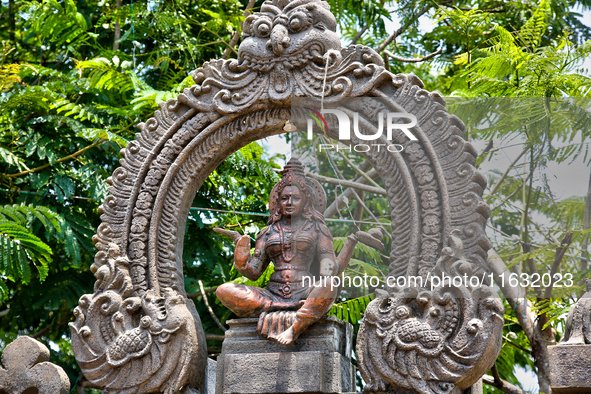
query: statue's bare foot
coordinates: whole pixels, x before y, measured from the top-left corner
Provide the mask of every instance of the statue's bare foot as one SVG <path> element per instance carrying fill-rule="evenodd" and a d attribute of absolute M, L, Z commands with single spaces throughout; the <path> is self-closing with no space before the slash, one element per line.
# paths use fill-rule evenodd
<path fill-rule="evenodd" d="M 298 336 L 295 332 L 293 324 L 289 329 L 280 334 L 276 339 L 280 344 L 287 345 L 285 346 L 290 345 L 296 340 L 299 335 Z"/>

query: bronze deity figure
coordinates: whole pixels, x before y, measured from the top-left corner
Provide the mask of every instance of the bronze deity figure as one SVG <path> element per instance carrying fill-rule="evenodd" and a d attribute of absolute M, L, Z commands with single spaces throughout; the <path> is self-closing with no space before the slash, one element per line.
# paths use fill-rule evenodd
<path fill-rule="evenodd" d="M 274 265 L 274 271 L 265 289 L 234 283 L 226 283 L 217 288 L 216 293 L 221 302 L 240 317 L 259 316 L 257 330 L 261 335 L 285 345 L 291 345 L 306 328 L 323 317 L 332 308 L 339 288 L 331 286 L 331 277 L 340 275 L 347 266 L 357 242 L 361 241 L 373 247 L 384 248 L 379 238 L 383 235 L 379 229 L 372 229 L 369 233 L 361 232 L 349 236 L 339 255 L 335 256 L 332 237 L 322 214 L 326 205 L 326 196 L 324 190 L 316 180 L 306 177 L 302 164 L 296 159 L 291 159 L 284 168 L 281 181 L 274 186 L 269 198 L 270 217 L 267 226 L 256 237 L 254 256 L 250 252 L 250 237 L 236 232 L 215 228 L 217 232 L 231 237 L 235 240 L 234 266 L 243 276 L 256 281 L 272 261 Z"/>

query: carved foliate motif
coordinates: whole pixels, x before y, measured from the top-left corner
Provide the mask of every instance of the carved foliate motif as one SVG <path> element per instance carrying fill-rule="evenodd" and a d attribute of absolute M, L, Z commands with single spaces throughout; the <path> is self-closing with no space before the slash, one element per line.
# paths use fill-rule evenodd
<path fill-rule="evenodd" d="M 195 85 L 186 89 L 177 98 L 161 104 L 154 117 L 139 125 L 141 132 L 122 151 L 121 165 L 108 180 L 110 194 L 100 208 L 102 222 L 94 239 L 98 251 L 93 268 L 97 281 L 94 294 L 83 296 L 76 311 L 77 319 L 72 325 L 73 350 L 85 376 L 111 393 L 174 393 L 189 385 L 199 390 L 203 379 L 206 357 L 205 337 L 194 304 L 186 298 L 182 269 L 183 240 L 187 216 L 196 191 L 218 165 L 233 152 L 253 141 L 283 132 L 283 126 L 290 117 L 292 97 L 321 97 L 324 90 L 325 102 L 346 97 L 380 97 L 391 110 L 414 113 L 419 125 L 412 130 L 418 141 L 395 141 L 405 146 L 402 154 L 384 150 L 363 153 L 384 182 L 392 217 L 392 247 L 390 275 L 426 275 L 433 270 L 448 245 L 454 228 L 463 245 L 465 257 L 473 272 L 486 272 L 486 253 L 490 245 L 483 231 L 489 211 L 481 196 L 487 181 L 473 168 L 477 152 L 461 138 L 465 127 L 458 118 L 447 113 L 444 100 L 437 94 L 425 91 L 421 81 L 415 75 L 394 75 L 384 69 L 381 57 L 372 49 L 358 45 L 340 50 L 334 17 L 325 2 L 318 0 L 276 0 L 265 4 L 244 22 L 244 40 L 239 49 L 238 59 L 209 61 L 193 73 Z M 411 327 L 429 336 L 423 313 L 417 305 L 409 310 L 416 320 L 405 322 L 408 334 L 399 338 L 414 338 Z M 374 326 L 388 331 L 387 317 L 376 314 Z M 464 308 L 471 308 L 467 303 L 457 301 L 458 316 L 464 316 Z M 465 375 L 477 379 L 483 364 Z M 369 342 L 383 340 L 366 330 Z M 476 303 L 471 310 L 485 310 L 484 304 Z M 474 349 L 474 359 L 481 359 L 480 349 Z M 433 304 L 439 295 L 432 294 L 429 302 Z M 437 305 L 444 313 L 450 305 Z M 417 376 L 418 380 L 429 381 L 429 376 Z M 452 336 L 443 337 L 448 347 Z M 445 363 L 445 352 L 437 359 Z M 351 143 L 362 142 L 353 137 Z"/>

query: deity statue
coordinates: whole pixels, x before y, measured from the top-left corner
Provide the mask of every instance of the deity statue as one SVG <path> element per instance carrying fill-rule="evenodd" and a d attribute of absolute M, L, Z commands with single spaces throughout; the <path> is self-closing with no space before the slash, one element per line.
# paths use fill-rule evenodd
<path fill-rule="evenodd" d="M 240 284 L 228 283 L 219 286 L 216 293 L 221 302 L 240 317 L 259 316 L 257 330 L 261 335 L 285 345 L 291 345 L 307 327 L 319 320 L 332 308 L 339 288 L 331 285 L 331 277 L 340 275 L 346 267 L 358 241 L 379 249 L 383 248 L 381 230 L 373 229 L 366 233 L 360 231 L 348 237 L 339 255 L 335 256 L 332 237 L 322 214 L 326 205 L 326 196 L 324 190 L 316 180 L 306 177 L 302 164 L 296 159 L 291 159 L 284 168 L 281 181 L 274 186 L 269 198 L 270 217 L 267 226 L 256 237 L 254 256 L 250 252 L 250 237 L 237 232 L 216 228 L 217 232 L 231 237 L 235 240 L 234 267 L 248 279 L 256 280 L 264 273 L 270 262 L 274 263 L 274 271 L 265 289 Z"/>

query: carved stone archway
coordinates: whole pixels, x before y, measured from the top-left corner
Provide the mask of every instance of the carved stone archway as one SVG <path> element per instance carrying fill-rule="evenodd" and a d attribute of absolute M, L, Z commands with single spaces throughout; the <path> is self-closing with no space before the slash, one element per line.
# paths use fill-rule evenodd
<path fill-rule="evenodd" d="M 395 110 L 413 113 L 420 123 L 413 130 L 419 142 L 400 141 L 405 147 L 403 154 L 386 151 L 364 153 L 385 183 L 393 220 L 390 275 L 424 275 L 445 270 L 452 274 L 451 264 L 462 260 L 462 270 L 473 273 L 486 271 L 486 253 L 490 246 L 483 230 L 490 211 L 481 197 L 487 181 L 474 169 L 476 151 L 462 139 L 463 122 L 445 111 L 445 102 L 439 95 L 422 89 L 422 83 L 415 75 L 394 75 L 384 69 L 380 56 L 370 48 L 355 45 L 341 50 L 334 19 L 325 2 L 318 0 L 277 0 L 265 3 L 260 12 L 246 18 L 238 60 L 214 60 L 193 72 L 195 85 L 162 105 L 153 118 L 140 125 L 141 133 L 122 152 L 121 165 L 109 180 L 109 195 L 100 209 L 102 222 L 94 239 L 98 251 L 92 269 L 97 278 L 94 295 L 84 295 L 75 311 L 78 320 L 71 324 L 73 348 L 78 362 L 87 379 L 113 393 L 176 393 L 187 385 L 202 390 L 206 356 L 205 337 L 194 305 L 185 295 L 182 268 L 183 236 L 190 205 L 201 184 L 226 157 L 254 140 L 283 132 L 284 123 L 290 118 L 291 97 L 320 97 L 326 77 L 325 100 L 342 97 L 381 97 Z M 384 304 L 399 305 L 400 297 L 393 288 L 391 296 L 376 300 L 368 308 L 369 317 L 360 336 L 360 368 L 370 390 L 401 389 L 420 392 L 448 392 L 469 386 L 484 373 L 500 349 L 500 326 L 492 316 L 498 306 L 486 290 L 463 289 L 452 304 L 439 303 L 442 308 L 455 309 L 450 318 L 456 319 L 443 341 L 461 366 L 442 365 L 440 374 L 432 370 L 450 357 L 449 352 L 426 359 L 428 371 L 404 380 L 391 360 L 368 357 L 368 348 L 383 346 L 390 311 L 384 312 Z M 459 301 L 474 296 L 488 300 L 491 308 L 481 310 L 482 301 Z M 471 357 L 468 364 L 454 348 L 460 344 Z M 410 315 L 418 321 L 423 319 L 413 307 Z M 332 57 L 325 72 L 329 49 Z"/>

